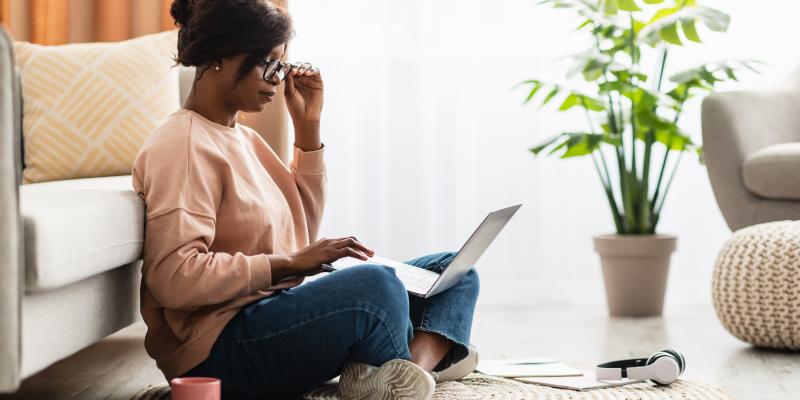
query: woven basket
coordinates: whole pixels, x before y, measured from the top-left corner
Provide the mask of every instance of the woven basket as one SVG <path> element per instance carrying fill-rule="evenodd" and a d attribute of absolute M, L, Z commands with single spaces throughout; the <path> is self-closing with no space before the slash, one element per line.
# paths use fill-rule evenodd
<path fill-rule="evenodd" d="M 720 253 L 713 274 L 712 291 L 715 310 L 724 327 L 734 336 L 755 346 L 779 349 L 800 350 L 800 221 L 784 221 L 757 225 L 738 230 L 726 243 Z"/>

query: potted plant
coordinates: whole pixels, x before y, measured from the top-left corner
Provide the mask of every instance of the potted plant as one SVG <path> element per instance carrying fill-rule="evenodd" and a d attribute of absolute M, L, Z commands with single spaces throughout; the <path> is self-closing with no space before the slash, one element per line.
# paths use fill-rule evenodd
<path fill-rule="evenodd" d="M 524 103 L 559 104 L 558 111 L 582 110 L 587 122 L 587 131 L 563 132 L 530 149 L 535 154 L 556 154 L 563 158 L 590 156 L 605 193 L 617 233 L 594 237 L 595 250 L 600 254 L 609 310 L 612 315 L 659 315 L 662 311 L 670 257 L 676 246 L 676 237 L 657 233 L 656 229 L 675 173 L 684 153 L 696 153 L 702 163 L 702 148 L 677 126 L 687 100 L 698 95 L 710 93 L 719 82 L 736 79 L 735 71 L 741 68 L 753 69 L 751 60 L 706 63 L 663 79 L 671 49 L 687 41 L 701 43 L 697 27 L 704 26 L 712 31 L 725 32 L 731 18 L 721 11 L 699 5 L 696 0 L 543 0 L 541 4 L 570 9 L 580 17 L 581 22 L 576 29 L 591 35 L 591 46 L 585 51 L 571 57 L 573 65 L 566 77 L 583 81 L 579 90 L 560 84 L 550 84 L 536 79 L 524 81 L 520 85 L 530 88 Z"/>

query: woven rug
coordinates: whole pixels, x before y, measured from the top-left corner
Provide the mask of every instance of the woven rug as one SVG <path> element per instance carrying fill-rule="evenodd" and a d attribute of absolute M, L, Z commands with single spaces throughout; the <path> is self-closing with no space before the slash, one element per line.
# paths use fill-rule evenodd
<path fill-rule="evenodd" d="M 721 389 L 712 386 L 684 380 L 680 380 L 668 386 L 657 386 L 651 383 L 640 383 L 617 387 L 580 392 L 517 382 L 512 380 L 473 373 L 458 381 L 441 383 L 437 387 L 433 400 L 477 400 L 481 399 L 504 400 L 700 400 L 734 400 Z M 156 386 L 151 386 L 137 393 L 131 400 L 169 400 L 169 385 L 164 384 Z M 336 385 L 328 385 L 306 393 L 301 399 L 306 400 L 341 400 Z"/>

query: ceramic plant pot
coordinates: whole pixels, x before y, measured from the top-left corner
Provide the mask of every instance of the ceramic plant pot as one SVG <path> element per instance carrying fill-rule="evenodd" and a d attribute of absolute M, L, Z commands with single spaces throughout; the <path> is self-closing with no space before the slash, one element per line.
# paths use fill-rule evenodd
<path fill-rule="evenodd" d="M 677 237 L 670 235 L 602 235 L 594 237 L 594 247 L 601 259 L 609 314 L 616 316 L 653 316 L 662 314 L 671 254 L 676 248 Z"/>

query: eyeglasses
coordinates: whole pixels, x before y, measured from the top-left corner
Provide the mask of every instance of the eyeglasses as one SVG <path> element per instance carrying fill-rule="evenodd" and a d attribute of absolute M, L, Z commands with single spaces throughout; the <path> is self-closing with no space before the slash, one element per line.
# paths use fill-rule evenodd
<path fill-rule="evenodd" d="M 285 63 L 279 60 L 267 61 L 248 53 L 247 56 L 257 60 L 259 65 L 265 70 L 262 77 L 264 81 L 272 81 L 275 76 L 278 76 L 279 81 L 285 80 L 291 70 L 296 69 L 305 71 L 310 70 L 316 71 L 317 69 L 309 63 Z"/>

